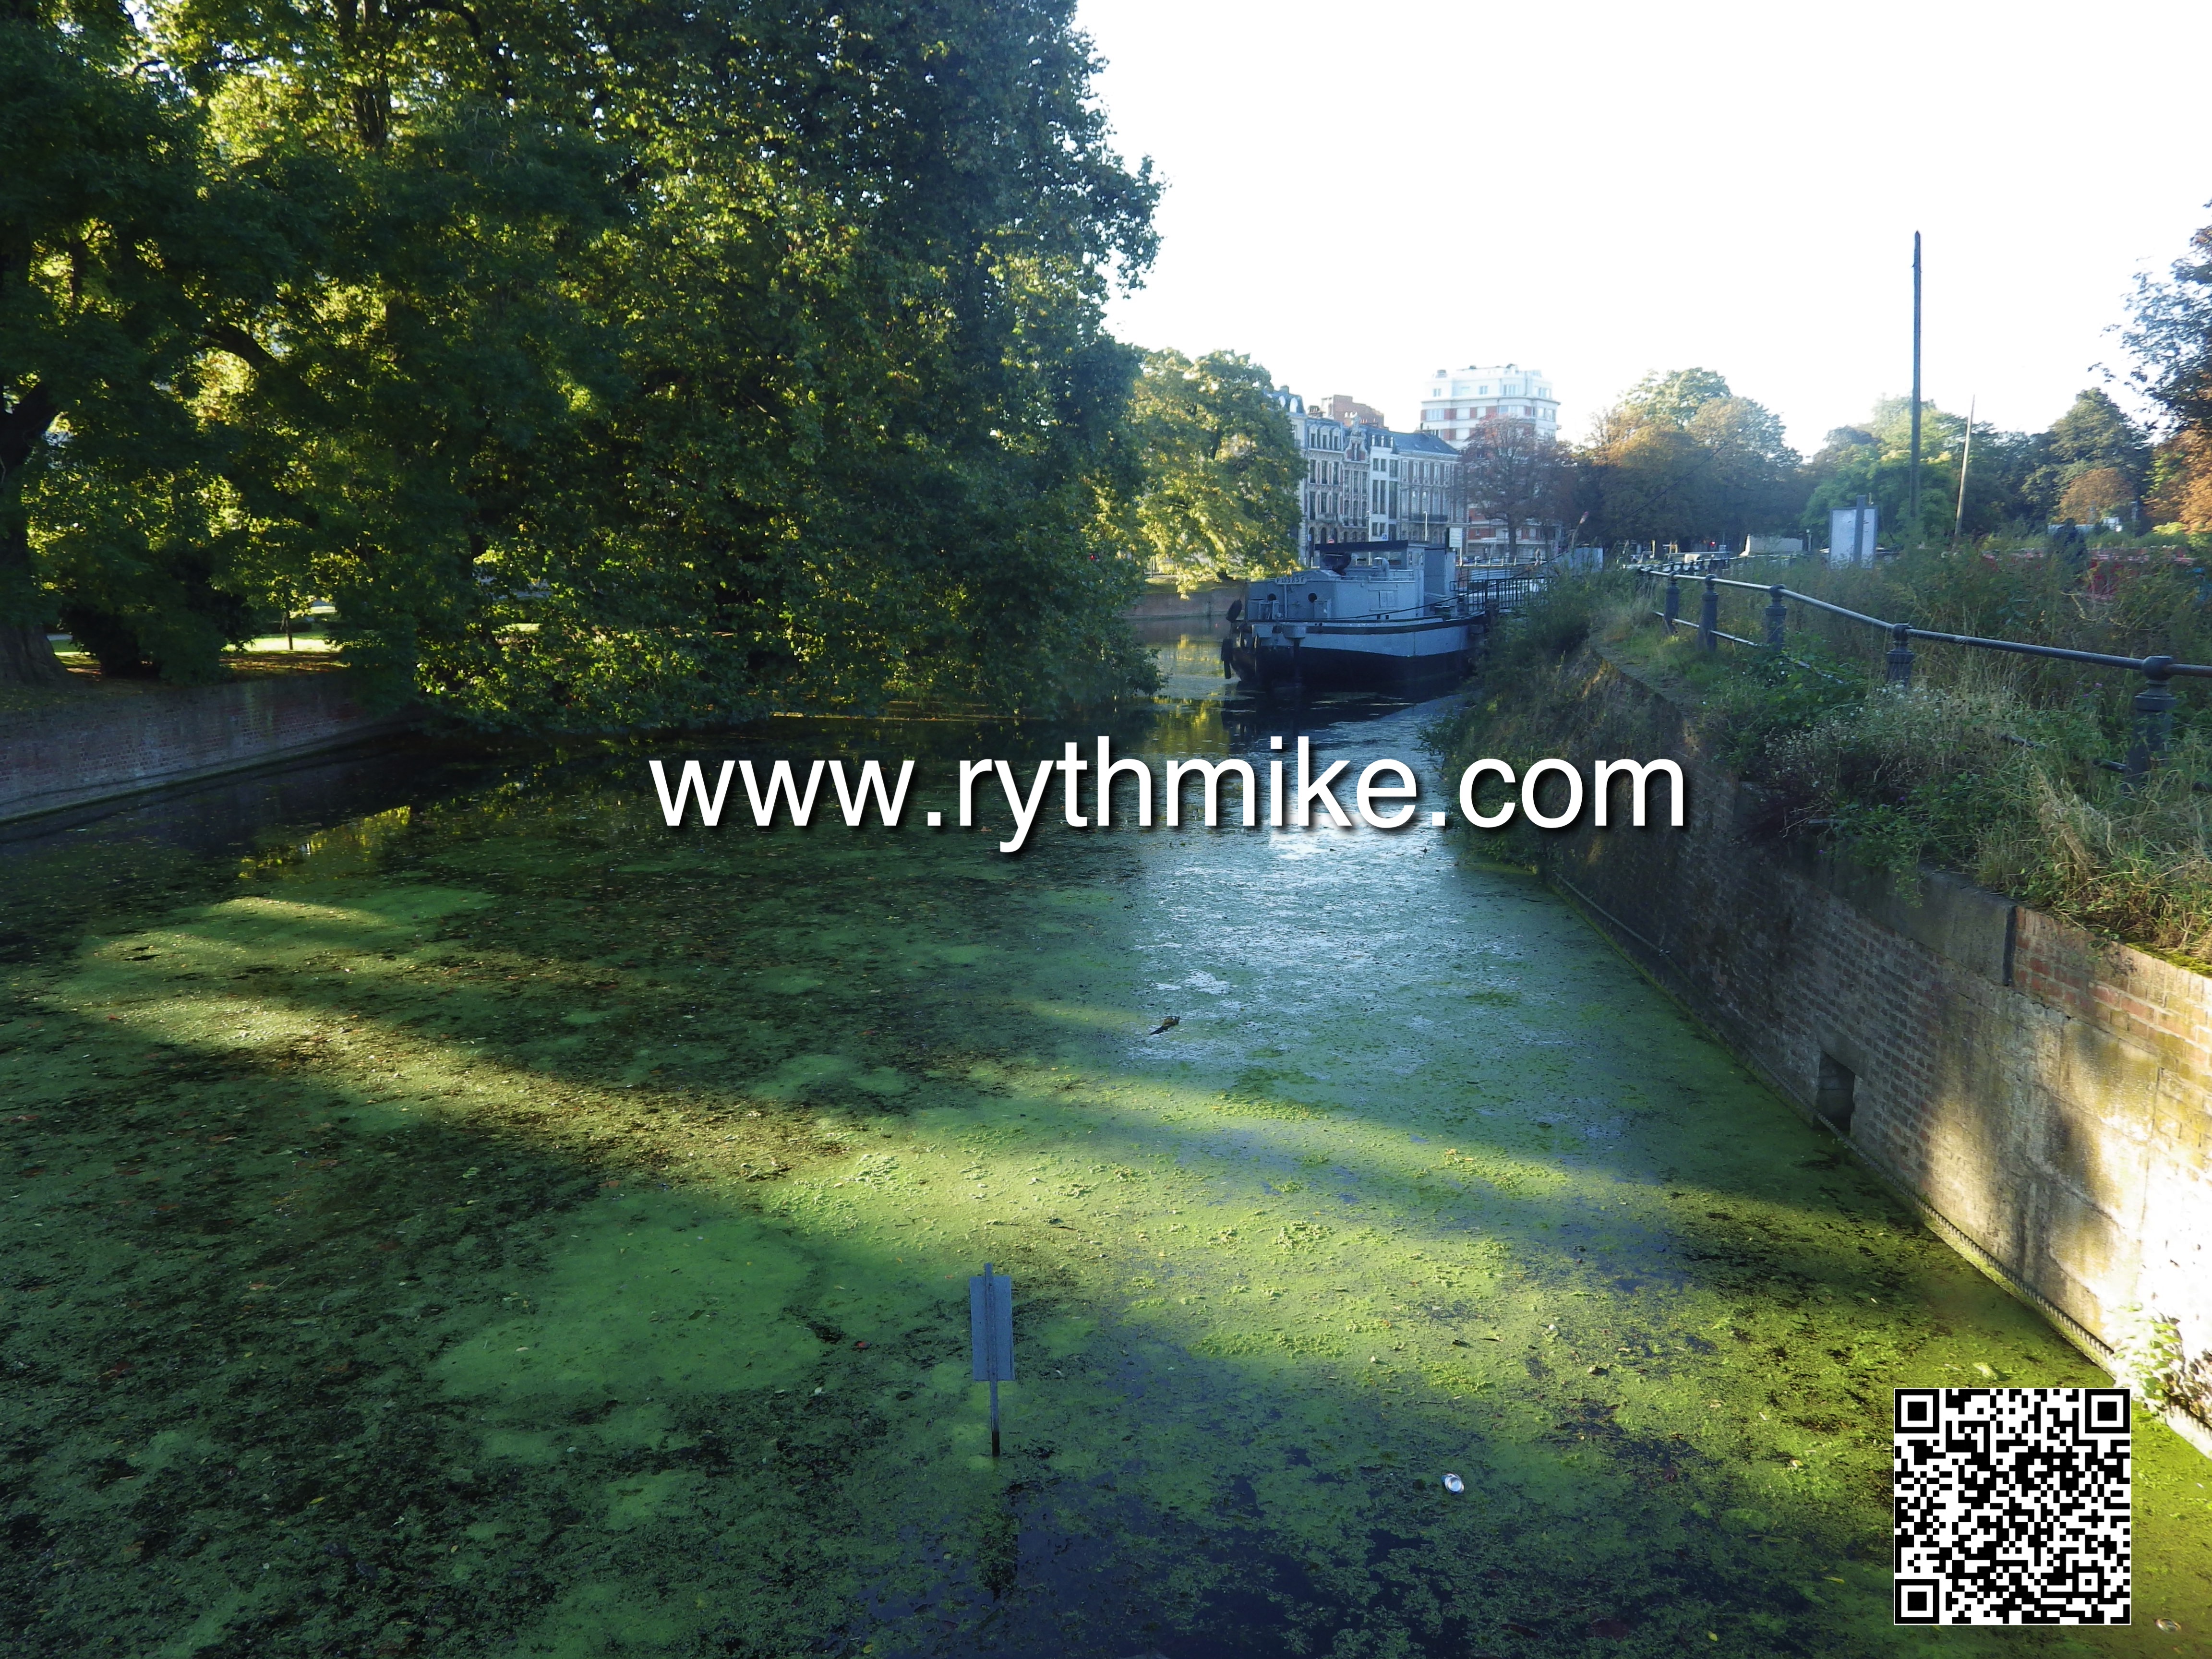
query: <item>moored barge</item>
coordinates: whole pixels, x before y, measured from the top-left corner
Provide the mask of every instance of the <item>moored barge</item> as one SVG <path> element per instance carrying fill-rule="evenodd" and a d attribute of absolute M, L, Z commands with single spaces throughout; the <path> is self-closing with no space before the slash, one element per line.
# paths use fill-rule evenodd
<path fill-rule="evenodd" d="M 1495 570 L 1471 579 L 1449 548 L 1395 541 L 1322 546 L 1315 568 L 1250 583 L 1241 609 L 1231 607 L 1231 630 L 1221 645 L 1224 665 L 1246 689 L 1264 692 L 1293 690 L 1425 690 L 1445 687 L 1464 678 L 1493 620 L 1527 586 L 1525 572 Z"/>

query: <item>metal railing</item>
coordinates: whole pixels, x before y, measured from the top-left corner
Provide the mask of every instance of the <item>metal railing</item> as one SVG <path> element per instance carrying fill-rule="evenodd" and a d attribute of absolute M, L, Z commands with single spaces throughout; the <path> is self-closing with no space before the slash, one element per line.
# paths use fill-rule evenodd
<path fill-rule="evenodd" d="M 2174 677 L 2212 678 L 2212 665 L 2181 663 L 2165 654 L 2136 658 L 2018 641 L 1952 634 L 1876 618 L 1777 584 L 1747 582 L 1717 576 L 1710 560 L 1691 560 L 1632 568 L 1645 579 L 1666 578 L 1663 607 L 1655 612 L 1671 630 L 1685 624 L 1680 619 L 1681 578 L 1703 582 L 1699 617 L 1695 625 L 1700 651 L 1713 653 L 1721 640 L 1757 649 L 1784 650 L 1790 601 L 1887 633 L 1892 643 L 1885 660 L 1887 683 L 1901 687 L 1911 686 L 1917 659 L 1911 642 L 1916 640 L 2109 668 L 2140 674 L 2145 682 L 2133 699 L 2136 736 L 2125 762 L 2100 762 L 2107 769 L 2139 780 L 2161 763 L 2172 734 L 2172 713 L 2178 702 L 2169 683 Z M 1717 628 L 1719 592 L 1722 586 L 1766 593 L 1770 599 L 1764 611 L 1765 640 L 1756 641 L 1723 633 Z"/>
<path fill-rule="evenodd" d="M 1303 606 L 1289 597 L 1272 595 L 1250 599 L 1238 614 L 1246 623 L 1297 623 L 1324 630 L 1329 623 L 1375 623 L 1431 619 L 1470 620 L 1476 617 L 1494 618 L 1522 609 L 1531 594 L 1542 589 L 1547 580 L 1526 564 L 1454 567 L 1455 577 L 1442 594 L 1428 597 L 1421 604 L 1339 617 L 1322 612 L 1317 596 Z M 1296 585 L 1296 576 L 1279 579 Z"/>

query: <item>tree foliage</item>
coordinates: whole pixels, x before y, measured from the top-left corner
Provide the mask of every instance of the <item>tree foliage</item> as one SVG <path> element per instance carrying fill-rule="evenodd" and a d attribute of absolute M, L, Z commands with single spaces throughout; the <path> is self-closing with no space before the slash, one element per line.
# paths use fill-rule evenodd
<path fill-rule="evenodd" d="M 1298 563 L 1299 484 L 1303 465 L 1290 426 L 1271 396 L 1272 382 L 1266 370 L 1237 354 L 1218 350 L 1194 362 L 1170 349 L 1146 353 L 1132 405 L 1129 434 L 1133 470 L 1115 514 L 1148 551 L 1155 568 L 1188 592 L 1208 582 L 1248 579 L 1296 568 Z"/>
<path fill-rule="evenodd" d="M 2158 522 L 2188 532 L 2212 532 L 2212 225 L 2195 232 L 2187 252 L 2162 279 L 2139 278 L 2133 319 L 2124 337 L 2138 361 L 2134 380 L 2165 411 L 2170 426 L 2151 459 L 2146 481 L 2147 504 Z"/>
<path fill-rule="evenodd" d="M 1922 408 L 1922 520 L 1916 537 L 1907 521 L 1910 495 L 1910 400 L 1894 398 L 1880 401 L 1863 426 L 1835 428 L 1808 465 L 1804 523 L 1815 535 L 1826 533 L 1828 512 L 1866 493 L 1881 511 L 1886 544 L 1907 537 L 1928 546 L 1949 543 L 1955 526 L 1968 540 L 1988 535 L 2040 535 L 2050 524 L 2069 518 L 2088 524 L 2111 514 L 2128 518 L 2141 498 L 2148 479 L 2151 450 L 2145 434 L 2104 392 L 2086 389 L 2052 427 L 2035 434 L 1975 427 L 1969 459 L 1965 419 L 1924 400 Z M 1962 510 L 1959 490 L 1962 464 L 1967 476 Z"/>
<path fill-rule="evenodd" d="M 1115 618 L 1140 571 L 1109 537 L 1134 355 L 1102 331 L 1105 292 L 1150 261 L 1154 185 L 1113 155 L 1091 89 L 1094 65 L 1066 0 L 782 5 L 720 0 L 683 9 L 380 0 L 271 9 L 236 0 L 165 0 L 97 61 L 49 15 L 11 22 L 10 46 L 116 128 L 112 144 L 85 149 L 77 198 L 49 188 L 28 214 L 0 194 L 5 247 L 28 247 L 1 323 L 8 416 L 49 414 L 11 484 L 37 570 L 15 581 L 13 616 L 61 606 L 82 635 L 174 678 L 204 672 L 226 629 L 286 595 L 331 597 L 345 648 L 393 696 L 425 692 L 466 719 L 582 727 L 720 720 L 772 707 L 878 706 L 895 697 L 951 697 L 1041 709 L 1108 696 L 1144 672 Z M 106 326 L 128 312 L 131 353 L 67 353 L 77 245 L 109 255 Z M 38 119 L 0 125 L 0 178 L 49 178 Z"/>
<path fill-rule="evenodd" d="M 1617 412 L 1632 425 L 1658 422 L 1686 427 L 1706 404 L 1732 396 L 1727 380 L 1718 373 L 1698 367 L 1671 371 L 1649 373 L 1626 393 Z"/>
<path fill-rule="evenodd" d="M 222 641 L 201 619 L 224 608 L 210 587 L 204 560 L 161 558 L 193 515 L 192 471 L 207 455 L 188 406 L 198 384 L 201 323 L 223 301 L 222 240 L 229 228 L 249 238 L 228 192 L 201 168 L 202 125 L 186 97 L 161 77 L 127 72 L 140 40 L 121 10 L 0 0 L 0 671 L 19 678 L 59 677 L 39 626 L 52 609 L 33 562 L 33 519 L 38 484 L 48 462 L 64 453 L 79 470 L 104 469 L 144 487 L 90 494 L 60 529 L 76 544 L 100 538 L 111 581 L 162 595 L 179 635 L 197 635 L 210 652 Z"/>
<path fill-rule="evenodd" d="M 1709 369 L 1692 368 L 1649 374 L 1600 420 L 1596 441 L 1577 459 L 1575 498 L 1593 539 L 1693 545 L 1710 541 L 1726 545 L 1790 521 L 1802 499 L 1798 456 L 1789 447 L 1780 419 L 1754 400 L 1735 396 L 1724 377 Z"/>
<path fill-rule="evenodd" d="M 2028 492 L 2037 501 L 2048 501 L 2056 517 L 2092 523 L 2104 514 L 2089 510 L 2098 507 L 2125 515 L 2136 506 L 2149 470 L 2151 446 L 2147 434 L 2100 388 L 2085 389 L 2045 434 L 2045 462 L 2028 480 Z M 2081 483 L 2094 476 L 2094 483 Z"/>
<path fill-rule="evenodd" d="M 2132 379 L 2181 426 L 2212 429 L 2212 224 L 2193 234 L 2187 252 L 2172 265 L 2166 278 L 2138 278 L 2132 321 L 2122 336 L 2139 364 Z"/>
<path fill-rule="evenodd" d="M 1516 545 L 1523 531 L 1560 517 L 1565 508 L 1569 474 L 1567 456 L 1555 441 L 1540 432 L 1534 422 L 1516 418 L 1489 418 L 1479 423 L 1458 455 L 1455 492 L 1474 519 L 1504 526 L 1509 550 Z"/>
<path fill-rule="evenodd" d="M 1790 449 L 1779 419 L 1755 402 L 1735 396 L 1723 376 L 1705 368 L 1650 374 L 1600 418 L 1594 441 L 1575 456 L 1575 505 L 1589 513 L 1592 540 L 1736 546 L 1745 533 L 1799 527 L 1825 537 L 1830 512 L 1866 494 L 1881 511 L 1885 544 L 1948 544 L 1956 526 L 1965 537 L 2042 535 L 2047 525 L 2069 517 L 2083 523 L 2132 516 L 2143 503 L 2163 520 L 2212 528 L 2212 447 L 2178 432 L 2155 447 L 2148 431 L 2101 389 L 2086 389 L 2048 429 L 2039 433 L 2006 432 L 1976 424 L 1968 461 L 1966 419 L 1924 399 L 1921 406 L 1922 524 L 1910 526 L 1911 404 L 1905 397 L 1881 399 L 1863 423 L 1834 428 L 1808 461 Z M 2191 314 L 2177 301 L 2158 313 L 2166 320 Z"/>
<path fill-rule="evenodd" d="M 2212 429 L 2189 426 L 2170 435 L 2156 449 L 2146 504 L 2160 528 L 2172 528 L 2188 533 L 2212 532 Z"/>

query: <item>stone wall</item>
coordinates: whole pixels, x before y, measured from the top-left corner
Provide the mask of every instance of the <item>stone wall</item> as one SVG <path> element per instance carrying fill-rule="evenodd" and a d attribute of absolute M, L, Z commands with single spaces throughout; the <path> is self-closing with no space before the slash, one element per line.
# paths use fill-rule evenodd
<path fill-rule="evenodd" d="M 1198 619 L 1214 621 L 1224 617 L 1230 605 L 1244 596 L 1245 585 L 1238 583 L 1201 589 L 1187 596 L 1178 593 L 1172 586 L 1149 586 L 1146 592 L 1123 614 L 1133 622 Z"/>
<path fill-rule="evenodd" d="M 1673 756 L 1688 777 L 1686 828 L 1571 830 L 1547 838 L 1546 874 L 1788 1100 L 1837 1130 L 1952 1243 L 2039 1307 L 2092 1358 L 2124 1375 L 2153 1316 L 2175 1322 L 2187 1358 L 2177 1428 L 2212 1453 L 2212 977 L 2094 936 L 1960 879 L 1930 872 L 1905 882 L 1763 832 L 1765 799 L 1698 753 L 1678 709 L 1617 665 L 1597 662 L 1583 690 L 1589 752 L 1571 758 Z"/>
<path fill-rule="evenodd" d="M 82 704 L 0 716 L 0 821 L 18 818 L 299 756 L 402 729 L 410 722 L 407 715 L 372 716 L 355 701 L 345 670 L 276 674 L 206 687 L 150 689 L 140 696 L 89 698 Z"/>

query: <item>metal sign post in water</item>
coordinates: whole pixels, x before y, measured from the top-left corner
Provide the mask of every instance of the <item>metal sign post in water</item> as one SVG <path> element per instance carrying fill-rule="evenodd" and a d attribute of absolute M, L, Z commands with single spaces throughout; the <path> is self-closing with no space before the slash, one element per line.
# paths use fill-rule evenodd
<path fill-rule="evenodd" d="M 1012 1279 L 994 1273 L 992 1264 L 986 1263 L 981 1275 L 969 1278 L 972 1346 L 972 1380 L 989 1382 L 991 1454 L 995 1459 L 1000 1454 L 999 1382 L 1014 1380 L 1012 1321 Z"/>

